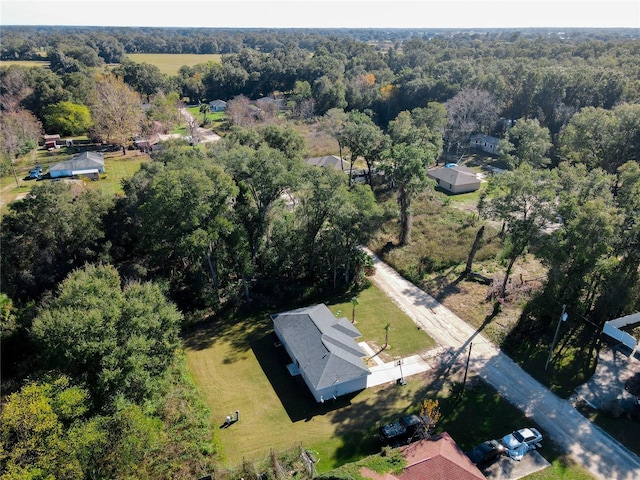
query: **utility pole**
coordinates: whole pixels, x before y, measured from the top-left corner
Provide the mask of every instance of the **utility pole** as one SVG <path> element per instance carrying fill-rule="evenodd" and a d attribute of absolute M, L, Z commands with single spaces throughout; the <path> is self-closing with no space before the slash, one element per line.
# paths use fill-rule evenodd
<path fill-rule="evenodd" d="M 470 341 L 468 356 L 466 363 L 465 371 L 462 386 L 462 392 L 464 392 L 467 376 L 469 363 L 471 354 L 472 347 L 473 343 L 471 342 Z"/>
<path fill-rule="evenodd" d="M 16 173 L 14 164 L 14 160 L 12 158 L 11 161 L 11 165 L 12 169 L 16 184 L 17 188 L 19 188 L 20 187 Z"/>
<path fill-rule="evenodd" d="M 561 323 L 562 322 L 566 321 L 567 317 L 567 315 L 565 311 L 567 305 L 563 305 L 562 309 L 562 313 L 558 321 L 557 327 L 555 333 L 550 350 L 545 366 L 545 370 L 546 372 L 547 368 L 552 356 L 553 350 L 557 341 Z"/>

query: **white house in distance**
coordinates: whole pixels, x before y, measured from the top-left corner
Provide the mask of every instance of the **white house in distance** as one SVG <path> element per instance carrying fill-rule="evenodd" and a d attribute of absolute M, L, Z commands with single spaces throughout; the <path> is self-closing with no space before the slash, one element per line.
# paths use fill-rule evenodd
<path fill-rule="evenodd" d="M 500 139 L 498 138 L 478 133 L 470 136 L 469 142 L 471 148 L 479 149 L 488 153 L 494 154 L 498 154 L 498 146 Z"/>
<path fill-rule="evenodd" d="M 473 170 L 454 164 L 448 164 L 443 167 L 438 167 L 427 170 L 427 177 L 434 179 L 439 187 L 451 193 L 455 194 L 472 192 L 478 190 L 481 185 L 481 181 Z"/>
<path fill-rule="evenodd" d="M 213 112 L 225 111 L 226 109 L 227 102 L 224 101 L 220 99 L 216 99 L 216 100 L 209 102 L 210 111 Z"/>
<path fill-rule="evenodd" d="M 337 319 L 324 303 L 271 315 L 275 334 L 289 355 L 293 363 L 286 366 L 292 375 L 301 375 L 316 401 L 320 403 L 350 393 L 365 389 L 368 376 L 370 372 L 363 359 L 366 355 L 354 340 L 362 335 L 346 318 Z"/>
<path fill-rule="evenodd" d="M 84 176 L 94 179 L 99 179 L 99 173 L 104 173 L 105 169 L 103 154 L 98 152 L 83 152 L 66 161 L 57 163 L 49 167 L 47 172 L 51 178 L 80 176 Z"/>

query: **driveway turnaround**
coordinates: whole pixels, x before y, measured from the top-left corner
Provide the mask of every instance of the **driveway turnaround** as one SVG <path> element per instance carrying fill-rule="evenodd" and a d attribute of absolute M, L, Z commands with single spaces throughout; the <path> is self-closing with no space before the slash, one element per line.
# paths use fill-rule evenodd
<path fill-rule="evenodd" d="M 465 362 L 472 342 L 469 368 L 494 387 L 505 399 L 517 407 L 540 426 L 544 435 L 552 439 L 595 477 L 604 480 L 640 480 L 640 459 L 614 439 L 594 425 L 578 412 L 569 401 L 559 398 L 523 370 L 485 337 L 423 291 L 403 278 L 370 251 L 364 250 L 373 257 L 376 271 L 371 280 L 442 347 L 447 351 L 451 358 L 446 360 L 452 362 Z"/>

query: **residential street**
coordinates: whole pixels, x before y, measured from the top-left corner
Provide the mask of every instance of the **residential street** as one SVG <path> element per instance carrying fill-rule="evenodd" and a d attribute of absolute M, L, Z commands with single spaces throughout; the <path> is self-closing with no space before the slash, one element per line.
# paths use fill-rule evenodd
<path fill-rule="evenodd" d="M 559 398 L 525 372 L 480 333 L 424 292 L 406 280 L 369 251 L 365 249 L 374 258 L 376 269 L 372 281 L 391 298 L 422 328 L 442 347 L 450 352 L 450 362 L 465 362 L 469 351 L 469 343 L 473 342 L 471 353 L 470 368 L 500 392 L 502 396 L 516 406 L 540 426 L 543 434 L 551 438 L 598 479 L 607 480 L 640 480 L 640 458 L 586 419 L 567 401 Z M 527 425 L 513 426 L 519 428 Z"/>

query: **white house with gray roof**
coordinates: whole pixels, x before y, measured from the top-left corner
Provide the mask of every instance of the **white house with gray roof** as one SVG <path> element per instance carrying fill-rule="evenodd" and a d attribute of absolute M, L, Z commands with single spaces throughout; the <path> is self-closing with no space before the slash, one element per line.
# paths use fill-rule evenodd
<path fill-rule="evenodd" d="M 481 181 L 473 170 L 453 164 L 448 164 L 443 167 L 432 168 L 427 171 L 427 176 L 435 180 L 437 185 L 441 188 L 455 194 L 471 192 L 478 190 L 481 185 Z"/>
<path fill-rule="evenodd" d="M 69 160 L 57 163 L 48 168 L 48 173 L 51 178 L 80 176 L 86 176 L 97 179 L 100 173 L 105 173 L 105 164 L 103 154 L 99 152 L 83 152 L 76 155 Z"/>
<path fill-rule="evenodd" d="M 487 135 L 477 133 L 470 136 L 469 142 L 471 148 L 479 149 L 492 154 L 497 154 L 500 140 L 499 138 L 494 137 Z"/>
<path fill-rule="evenodd" d="M 350 393 L 365 389 L 368 376 L 370 372 L 363 359 L 366 355 L 354 340 L 362 335 L 346 318 L 337 319 L 324 303 L 271 315 L 274 326 L 274 332 L 289 355 L 293 363 L 287 366 L 292 375 L 300 375 L 318 403 Z"/>

